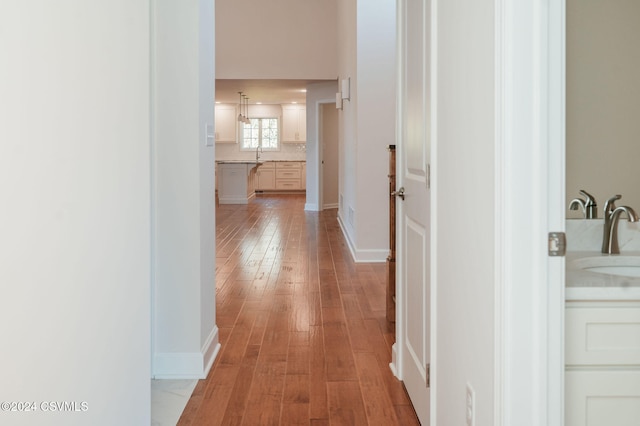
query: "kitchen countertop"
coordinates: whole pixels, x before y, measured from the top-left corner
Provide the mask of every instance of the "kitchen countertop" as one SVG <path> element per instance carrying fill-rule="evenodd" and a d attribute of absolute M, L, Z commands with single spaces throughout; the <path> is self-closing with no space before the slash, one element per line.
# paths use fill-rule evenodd
<path fill-rule="evenodd" d="M 263 163 L 262 161 L 248 160 L 217 160 L 216 163 L 221 164 L 255 164 L 259 165 Z"/>
<path fill-rule="evenodd" d="M 306 160 L 276 160 L 262 159 L 257 162 L 254 160 L 216 160 L 216 163 L 221 164 L 259 164 L 259 165 L 265 162 L 306 162 Z"/>
<path fill-rule="evenodd" d="M 589 262 L 584 258 L 591 258 L 606 257 L 613 263 L 624 263 L 625 257 L 633 256 L 640 258 L 640 252 L 624 252 L 619 255 L 609 255 L 591 251 L 569 251 L 566 256 L 565 297 L 567 301 L 614 300 L 640 300 L 640 277 L 629 277 L 589 271 L 579 267 L 581 263 Z"/>

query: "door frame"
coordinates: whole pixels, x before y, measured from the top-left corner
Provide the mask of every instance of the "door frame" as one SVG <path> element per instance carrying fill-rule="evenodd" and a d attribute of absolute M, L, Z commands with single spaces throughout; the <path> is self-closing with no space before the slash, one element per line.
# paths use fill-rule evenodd
<path fill-rule="evenodd" d="M 495 424 L 507 426 L 512 424 L 561 426 L 564 422 L 564 257 L 548 257 L 548 232 L 565 232 L 564 194 L 565 190 L 565 79 L 564 75 L 565 47 L 564 41 L 565 9 L 564 1 L 551 0 L 516 2 L 497 0 L 496 5 L 496 165 L 496 228 L 495 354 Z"/>
<path fill-rule="evenodd" d="M 322 134 L 323 118 L 321 105 L 327 104 L 331 104 L 335 105 L 337 99 L 333 98 L 334 99 L 321 99 L 316 101 L 316 139 L 318 142 L 317 159 L 317 201 L 318 199 L 317 211 L 324 211 L 324 196 L 323 192 L 324 188 L 324 172 L 322 163 L 323 159 L 324 139 Z M 340 174 L 338 177 L 338 196 L 340 193 Z M 338 161 L 340 161 L 340 153 L 339 138 L 338 141 Z"/>
<path fill-rule="evenodd" d="M 550 0 L 515 2 L 507 0 L 495 0 L 495 179 L 494 184 L 496 217 L 494 223 L 495 260 L 494 269 L 496 282 L 494 294 L 494 424 L 498 426 L 517 424 L 525 426 L 561 426 L 564 422 L 564 258 L 547 256 L 548 231 L 565 232 L 565 1 Z M 435 426 L 437 419 L 437 360 L 436 356 L 437 326 L 435 305 L 432 312 L 431 355 L 432 372 L 431 423 Z M 433 25 L 432 32 L 432 94 L 437 97 L 437 14 L 438 0 L 432 0 Z M 390 367 L 395 375 L 402 380 L 401 345 L 394 343 Z M 401 301 L 397 311 L 396 334 L 397 342 L 403 340 Z M 437 164 L 432 163 L 433 203 L 437 202 Z M 402 300 L 403 277 L 400 273 L 397 278 L 398 301 Z M 437 280 L 432 276 L 432 301 L 436 300 Z M 437 253 L 432 252 L 432 267 L 434 274 L 437 267 Z M 437 137 L 432 139 L 432 159 L 437 146 Z M 431 127 L 437 128 L 435 110 Z M 398 76 L 404 69 L 398 59 Z M 438 223 L 435 214 L 432 218 L 432 227 Z"/>

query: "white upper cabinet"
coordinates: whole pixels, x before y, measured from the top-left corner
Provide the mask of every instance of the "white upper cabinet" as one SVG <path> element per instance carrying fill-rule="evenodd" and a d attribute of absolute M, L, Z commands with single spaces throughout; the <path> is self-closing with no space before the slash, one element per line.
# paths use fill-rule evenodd
<path fill-rule="evenodd" d="M 215 143 L 237 143 L 237 109 L 235 105 L 220 104 L 215 106 Z"/>
<path fill-rule="evenodd" d="M 283 112 L 282 127 L 282 142 L 287 143 L 304 143 L 306 140 L 306 105 L 295 105 L 283 105 L 282 108 Z"/>

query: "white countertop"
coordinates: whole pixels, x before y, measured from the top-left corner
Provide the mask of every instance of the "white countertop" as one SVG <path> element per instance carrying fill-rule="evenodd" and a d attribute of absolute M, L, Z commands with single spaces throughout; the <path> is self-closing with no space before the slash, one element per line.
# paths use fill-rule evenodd
<path fill-rule="evenodd" d="M 580 262 L 585 262 L 581 259 L 589 258 L 606 257 L 612 264 L 624 262 L 624 258 L 630 256 L 636 256 L 640 258 L 640 252 L 636 251 L 624 252 L 620 255 L 609 255 L 593 251 L 568 251 L 566 258 L 565 297 L 567 301 L 592 300 L 640 300 L 640 277 L 629 277 L 617 275 L 613 275 L 586 270 L 579 267 Z"/>

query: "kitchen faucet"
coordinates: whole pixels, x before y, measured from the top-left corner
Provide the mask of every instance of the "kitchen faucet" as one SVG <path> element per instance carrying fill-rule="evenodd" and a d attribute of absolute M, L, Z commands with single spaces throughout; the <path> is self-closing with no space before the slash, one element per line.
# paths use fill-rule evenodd
<path fill-rule="evenodd" d="M 610 198 L 605 202 L 604 211 L 603 243 L 601 252 L 607 254 L 619 254 L 620 252 L 618 242 L 617 229 L 620 216 L 623 212 L 626 214 L 630 222 L 637 222 L 639 218 L 636 212 L 630 207 L 627 206 L 615 207 L 615 201 L 621 199 L 621 195 L 616 195 Z"/>
<path fill-rule="evenodd" d="M 256 149 L 256 163 L 260 162 L 259 161 L 260 156 L 260 152 L 263 152 L 261 145 L 260 147 L 259 145 Z"/>

